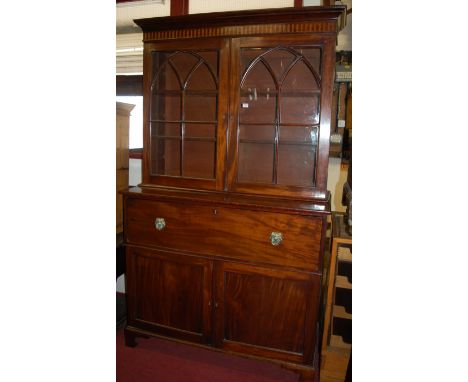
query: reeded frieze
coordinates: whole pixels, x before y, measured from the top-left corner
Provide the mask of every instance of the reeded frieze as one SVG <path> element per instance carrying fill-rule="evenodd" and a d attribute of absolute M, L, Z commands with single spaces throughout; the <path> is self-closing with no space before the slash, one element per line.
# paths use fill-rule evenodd
<path fill-rule="evenodd" d="M 250 36 L 251 35 L 263 35 L 283 33 L 319 33 L 336 32 L 336 22 L 331 21 L 327 22 L 292 23 L 249 25 L 229 26 L 171 30 L 157 31 L 148 32 L 144 33 L 144 41 L 191 38 L 210 37 Z"/>

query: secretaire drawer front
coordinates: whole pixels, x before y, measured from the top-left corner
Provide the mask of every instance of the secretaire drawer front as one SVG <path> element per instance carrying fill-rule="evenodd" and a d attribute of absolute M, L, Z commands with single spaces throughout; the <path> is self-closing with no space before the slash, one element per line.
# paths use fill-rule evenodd
<path fill-rule="evenodd" d="M 126 217 L 127 222 L 126 231 L 127 243 L 155 246 L 244 261 L 250 261 L 299 268 L 310 271 L 318 271 L 320 262 L 319 258 L 322 224 L 322 219 L 317 217 L 201 205 L 177 202 L 160 202 L 128 198 L 127 202 Z"/>

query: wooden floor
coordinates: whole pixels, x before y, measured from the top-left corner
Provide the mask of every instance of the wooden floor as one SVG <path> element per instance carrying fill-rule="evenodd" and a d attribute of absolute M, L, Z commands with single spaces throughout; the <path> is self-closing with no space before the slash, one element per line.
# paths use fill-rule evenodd
<path fill-rule="evenodd" d="M 322 354 L 322 364 L 320 376 L 320 382 L 343 382 L 345 378 L 349 359 L 349 355 L 345 353 L 333 352 L 327 352 L 326 354 Z"/>

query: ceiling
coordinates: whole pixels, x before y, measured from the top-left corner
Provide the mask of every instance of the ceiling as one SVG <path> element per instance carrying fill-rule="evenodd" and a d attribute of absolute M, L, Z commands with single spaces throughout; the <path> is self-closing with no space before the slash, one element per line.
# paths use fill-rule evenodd
<path fill-rule="evenodd" d="M 134 19 L 154 17 L 169 16 L 170 14 L 170 0 L 143 0 L 139 1 L 119 3 L 116 6 L 116 34 L 129 33 L 137 33 L 142 31 L 133 21 Z"/>

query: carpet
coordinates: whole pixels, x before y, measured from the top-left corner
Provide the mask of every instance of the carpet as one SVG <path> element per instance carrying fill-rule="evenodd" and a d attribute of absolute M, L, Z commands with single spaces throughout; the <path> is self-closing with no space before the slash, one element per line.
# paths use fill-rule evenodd
<path fill-rule="evenodd" d="M 116 382 L 235 382 L 298 382 L 299 375 L 274 364 L 233 356 L 157 338 L 146 339 L 142 338 L 137 338 L 138 345 L 134 348 L 126 347 L 124 343 L 123 329 L 118 329 L 116 338 L 117 342 L 116 349 Z"/>

